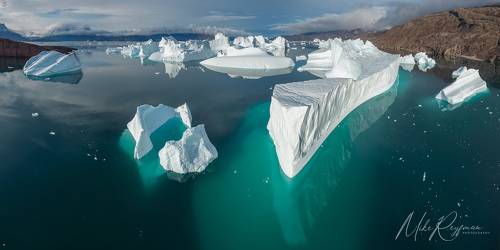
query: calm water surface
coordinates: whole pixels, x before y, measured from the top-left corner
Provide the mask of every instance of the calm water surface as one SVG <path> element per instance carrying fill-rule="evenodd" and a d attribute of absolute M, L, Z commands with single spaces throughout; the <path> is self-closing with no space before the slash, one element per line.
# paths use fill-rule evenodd
<path fill-rule="evenodd" d="M 301 173 L 291 181 L 280 171 L 273 145 L 266 128 L 273 85 L 316 78 L 312 74 L 296 72 L 254 79 L 235 78 L 200 67 L 198 63 L 167 65 L 123 58 L 119 55 L 106 55 L 101 47 L 79 52 L 84 68 L 82 74 L 38 81 L 26 79 L 19 69 L 24 63 L 16 60 L 0 60 L 0 91 L 0 199 L 0 248 L 13 249 L 361 249 L 500 249 L 500 156 L 496 147 L 500 140 L 500 82 L 489 82 L 490 90 L 457 107 L 444 106 L 432 98 L 450 81 L 432 73 L 400 71 L 397 82 L 390 90 L 362 105 L 349 115 L 329 137 Z M 204 173 L 196 176 L 181 176 L 164 173 L 155 154 L 167 139 L 180 138 L 183 128 L 174 122 L 167 124 L 153 135 L 154 152 L 138 162 L 133 159 L 133 140 L 126 129 L 126 123 L 133 117 L 136 106 L 146 103 L 178 106 L 187 102 L 191 110 L 194 124 L 205 124 L 209 137 L 219 151 L 219 158 L 210 165 Z M 455 226 L 480 226 L 482 234 L 462 234 L 452 241 L 445 228 L 429 240 L 432 231 L 422 231 L 407 238 L 403 234 L 395 239 L 400 227 L 411 212 L 415 212 L 408 231 L 413 229 L 424 214 L 430 226 L 435 226 L 440 217 L 456 213 Z M 292 51 L 292 57 L 303 52 Z"/>

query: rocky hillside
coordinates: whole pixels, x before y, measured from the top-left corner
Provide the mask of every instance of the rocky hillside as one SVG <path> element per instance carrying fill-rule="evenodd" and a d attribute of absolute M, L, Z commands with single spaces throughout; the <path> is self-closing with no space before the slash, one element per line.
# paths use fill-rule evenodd
<path fill-rule="evenodd" d="M 459 58 L 488 61 L 496 64 L 500 64 L 500 5 L 472 8 L 461 8 L 449 11 L 437 13 L 415 19 L 402 25 L 396 26 L 387 31 L 360 35 L 359 38 L 371 40 L 375 45 L 382 49 L 403 53 L 412 53 L 424 51 L 434 56 L 440 56 L 446 59 Z"/>
<path fill-rule="evenodd" d="M 58 46 L 41 46 L 33 44 L 21 42 L 14 41 L 6 39 L 0 39 L 0 57 L 11 57 L 28 58 L 33 56 L 45 50 L 55 50 L 64 53 L 68 53 L 74 50 L 74 49 L 66 47 Z"/>

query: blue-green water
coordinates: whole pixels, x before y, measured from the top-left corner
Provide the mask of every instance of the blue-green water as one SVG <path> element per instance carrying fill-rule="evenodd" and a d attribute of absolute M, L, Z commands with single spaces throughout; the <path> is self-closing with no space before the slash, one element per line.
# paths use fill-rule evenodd
<path fill-rule="evenodd" d="M 497 148 L 500 137 L 500 92 L 496 87 L 500 83 L 490 82 L 490 92 L 476 97 L 452 111 L 445 111 L 432 97 L 449 82 L 431 73 L 401 71 L 393 88 L 356 109 L 335 129 L 302 172 L 290 181 L 280 170 L 272 142 L 266 130 L 272 85 L 316 78 L 312 75 L 297 72 L 255 79 L 234 78 L 202 68 L 196 63 L 185 65 L 174 79 L 165 73 L 165 65 L 148 63 L 122 58 L 118 55 L 106 56 L 101 49 L 90 49 L 88 53 L 80 54 L 84 67 L 82 76 L 48 81 L 27 80 L 15 67 L 0 75 L 0 155 L 2 162 L 0 169 L 0 248 L 11 249 L 476 249 L 500 249 L 500 158 Z M 175 107 L 185 102 L 190 106 L 194 124 L 205 124 L 210 139 L 218 149 L 219 157 L 201 175 L 183 176 L 164 173 L 154 152 L 139 161 L 133 159 L 133 141 L 125 126 L 133 116 L 137 105 L 161 103 Z M 430 232 L 420 231 L 415 241 L 413 237 L 396 236 L 402 224 L 413 210 L 412 229 L 424 213 L 434 226 L 440 217 L 457 211 L 456 226 L 480 226 L 482 234 L 462 234 L 452 241 L 445 241 L 436 235 L 429 241 Z M 167 139 L 179 138 L 184 127 L 172 120 L 153 135 L 155 153 Z M 446 231 L 442 229 L 443 239 L 449 239 Z"/>

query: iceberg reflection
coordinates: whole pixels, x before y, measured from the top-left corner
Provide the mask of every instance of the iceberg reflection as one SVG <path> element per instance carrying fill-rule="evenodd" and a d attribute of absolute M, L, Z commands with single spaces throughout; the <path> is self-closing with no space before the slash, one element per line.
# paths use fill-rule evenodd
<path fill-rule="evenodd" d="M 78 84 L 83 77 L 83 73 L 81 71 L 69 74 L 64 74 L 46 77 L 31 76 L 27 76 L 28 79 L 36 81 L 52 82 L 56 83 L 73 84 Z"/>
<path fill-rule="evenodd" d="M 263 77 L 282 75 L 291 73 L 294 69 L 292 67 L 288 68 L 276 69 L 243 69 L 223 67 L 204 65 L 207 69 L 217 72 L 226 74 L 232 78 L 240 77 L 246 79 L 259 79 Z"/>
<path fill-rule="evenodd" d="M 397 82 L 386 92 L 362 105 L 349 114 L 345 119 L 332 133 L 325 141 L 308 163 L 315 167 L 304 168 L 303 172 L 292 180 L 285 176 L 279 168 L 273 168 L 271 175 L 272 180 L 273 206 L 287 244 L 294 246 L 307 244 L 307 230 L 313 228 L 324 207 L 328 206 L 328 201 L 337 187 L 345 167 L 351 158 L 352 144 L 359 134 L 366 130 L 384 114 L 393 103 L 397 95 Z M 275 149 L 271 147 L 271 151 Z"/>
<path fill-rule="evenodd" d="M 186 68 L 184 64 L 182 63 L 168 62 L 164 62 L 165 69 L 165 73 L 172 79 L 176 77 L 177 77 L 181 70 L 186 70 Z"/>

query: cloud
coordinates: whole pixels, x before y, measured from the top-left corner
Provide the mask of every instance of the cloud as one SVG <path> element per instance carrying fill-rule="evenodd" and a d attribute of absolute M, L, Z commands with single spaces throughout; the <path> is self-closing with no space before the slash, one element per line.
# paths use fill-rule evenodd
<path fill-rule="evenodd" d="M 350 30 L 359 28 L 364 29 L 374 29 L 379 21 L 387 16 L 387 7 L 376 7 L 356 9 L 352 11 L 339 14 L 331 13 L 320 16 L 319 17 L 309 18 L 292 23 L 274 25 L 271 29 L 286 31 L 293 33 L 318 32 L 322 31 L 343 30 Z"/>
<path fill-rule="evenodd" d="M 421 16 L 435 12 L 448 10 L 460 7 L 473 7 L 498 2 L 498 0 L 477 0 L 473 1 L 467 0 L 424 0 L 417 3 L 411 2 L 394 1 L 381 4 L 365 4 L 344 13 L 329 13 L 314 17 L 298 20 L 288 23 L 271 25 L 272 30 L 284 31 L 288 33 L 300 33 L 358 29 L 371 30 L 383 30 Z"/>
<path fill-rule="evenodd" d="M 71 18 L 75 19 L 79 18 L 83 19 L 88 18 L 106 18 L 112 16 L 111 14 L 103 13 L 96 11 L 77 9 L 79 8 L 66 8 L 62 9 L 54 9 L 49 11 L 38 13 L 38 16 L 48 18 Z"/>
<path fill-rule="evenodd" d="M 47 27 L 47 29 L 42 33 L 38 35 L 42 35 L 44 36 L 53 35 L 83 35 L 90 34 L 107 35 L 111 34 L 110 32 L 102 30 L 93 30 L 90 26 L 86 25 L 79 24 L 73 23 L 57 23 Z"/>
<path fill-rule="evenodd" d="M 201 34 L 214 35 L 220 32 L 230 36 L 241 35 L 248 35 L 249 33 L 241 29 L 237 29 L 225 27 L 210 26 L 198 25 L 191 24 L 186 26 L 175 26 L 154 28 L 140 29 L 127 30 L 114 32 L 115 35 L 144 35 L 159 34 L 182 33 L 194 33 Z"/>
<path fill-rule="evenodd" d="M 232 13 L 224 13 L 217 11 L 211 11 L 209 15 L 205 16 L 202 17 L 203 20 L 210 22 L 234 21 L 241 20 L 249 20 L 254 19 L 257 17 L 253 15 L 247 15 Z"/>
<path fill-rule="evenodd" d="M 8 7 L 8 3 L 7 0 L 0 0 L 0 8 L 4 8 Z"/>

